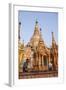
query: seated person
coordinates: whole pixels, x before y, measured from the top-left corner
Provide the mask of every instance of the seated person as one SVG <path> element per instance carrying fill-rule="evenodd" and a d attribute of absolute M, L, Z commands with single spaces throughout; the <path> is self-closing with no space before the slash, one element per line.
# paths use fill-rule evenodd
<path fill-rule="evenodd" d="M 49 69 L 51 72 L 52 68 L 52 63 L 50 61 L 49 65 Z"/>
<path fill-rule="evenodd" d="M 27 72 L 28 70 L 28 60 L 26 60 L 23 65 L 23 72 Z"/>

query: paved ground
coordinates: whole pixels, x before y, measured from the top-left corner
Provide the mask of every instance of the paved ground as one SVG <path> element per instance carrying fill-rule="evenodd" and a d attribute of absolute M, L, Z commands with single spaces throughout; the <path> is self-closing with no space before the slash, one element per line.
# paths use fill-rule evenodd
<path fill-rule="evenodd" d="M 36 78 L 40 78 L 53 77 L 58 77 L 58 71 L 45 71 L 47 72 L 42 71 L 38 72 L 39 71 L 35 72 L 27 72 L 23 73 L 21 71 L 19 74 L 19 79 L 23 79 Z"/>

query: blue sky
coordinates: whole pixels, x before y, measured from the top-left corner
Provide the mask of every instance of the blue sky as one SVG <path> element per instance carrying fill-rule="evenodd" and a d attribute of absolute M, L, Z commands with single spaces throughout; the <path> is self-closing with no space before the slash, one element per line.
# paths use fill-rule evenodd
<path fill-rule="evenodd" d="M 42 12 L 28 11 L 18 11 L 18 22 L 21 22 L 21 29 L 20 33 L 21 37 L 21 40 L 24 40 L 24 43 L 27 44 L 32 36 L 34 31 L 36 19 L 38 20 L 39 27 L 42 29 L 42 36 L 44 40 L 45 43 L 48 47 L 51 46 L 52 40 L 52 36 L 51 32 L 54 32 L 54 36 L 57 43 L 58 43 L 58 13 L 54 12 Z"/>

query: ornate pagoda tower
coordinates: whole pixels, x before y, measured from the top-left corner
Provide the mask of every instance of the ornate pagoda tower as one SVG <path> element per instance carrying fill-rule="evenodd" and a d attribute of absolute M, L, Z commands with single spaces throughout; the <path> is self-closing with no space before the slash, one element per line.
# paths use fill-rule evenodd
<path fill-rule="evenodd" d="M 24 40 L 22 43 L 20 34 L 21 28 L 21 22 L 19 22 L 18 29 L 18 56 L 19 68 L 21 64 L 24 57 Z"/>
<path fill-rule="evenodd" d="M 45 45 L 44 41 L 42 37 L 42 32 L 40 31 L 42 31 L 40 27 L 39 26 L 38 22 L 36 19 L 35 25 L 34 32 L 30 40 L 27 45 L 26 50 L 27 53 L 26 53 L 25 57 L 26 56 L 29 54 L 29 56 L 28 56 L 32 66 L 33 71 L 34 70 L 48 70 L 48 66 L 50 59 L 50 51 Z M 27 52 L 27 51 L 28 51 L 29 52 Z M 27 60 L 27 57 L 26 58 Z M 32 61 L 31 62 L 31 60 L 32 60 Z"/>
<path fill-rule="evenodd" d="M 28 44 L 33 47 L 36 48 L 38 45 L 39 40 L 40 36 L 40 29 L 38 23 L 38 21 L 36 19 L 35 26 L 34 32 L 31 38 L 29 43 Z"/>
<path fill-rule="evenodd" d="M 58 45 L 57 45 L 54 37 L 54 33 L 52 31 L 52 46 L 51 55 L 53 66 L 54 71 L 55 70 L 58 69 Z"/>

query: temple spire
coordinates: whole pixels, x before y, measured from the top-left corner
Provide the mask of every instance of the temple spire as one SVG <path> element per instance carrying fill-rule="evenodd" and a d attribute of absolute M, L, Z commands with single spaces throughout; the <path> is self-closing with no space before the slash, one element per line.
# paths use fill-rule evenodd
<path fill-rule="evenodd" d="M 38 24 L 38 20 L 36 18 L 36 26 Z"/>
<path fill-rule="evenodd" d="M 52 47 L 54 47 L 56 43 L 54 37 L 54 33 L 52 31 Z"/>
<path fill-rule="evenodd" d="M 42 29 L 40 27 L 40 41 L 43 41 L 42 36 Z"/>
<path fill-rule="evenodd" d="M 36 18 L 35 24 L 34 35 L 40 34 L 39 33 L 39 29 L 38 20 Z"/>
<path fill-rule="evenodd" d="M 38 20 L 36 18 L 35 24 L 35 28 L 38 27 Z"/>
<path fill-rule="evenodd" d="M 54 38 L 54 33 L 52 31 L 52 41 L 54 42 L 55 41 Z"/>
<path fill-rule="evenodd" d="M 19 22 L 18 33 L 18 39 L 20 40 L 21 39 L 20 35 L 21 23 L 22 22 Z"/>

